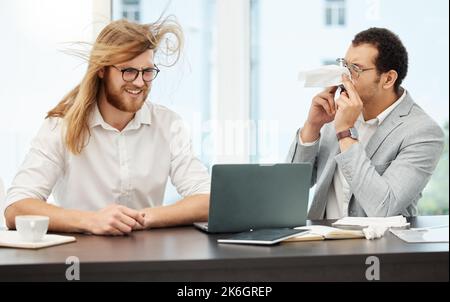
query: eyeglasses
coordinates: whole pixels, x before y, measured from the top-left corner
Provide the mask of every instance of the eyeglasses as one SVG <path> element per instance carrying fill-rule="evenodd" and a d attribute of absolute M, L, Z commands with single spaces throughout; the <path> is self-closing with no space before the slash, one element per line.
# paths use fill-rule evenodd
<path fill-rule="evenodd" d="M 344 58 L 339 58 L 335 61 L 337 61 L 339 65 L 344 67 L 348 68 L 351 73 L 353 78 L 359 78 L 361 74 L 362 73 L 366 71 L 377 69 L 375 67 L 371 68 L 362 68 L 354 64 L 350 64 L 350 66 Z"/>
<path fill-rule="evenodd" d="M 139 74 L 142 73 L 142 78 L 144 82 L 152 82 L 157 76 L 160 71 L 156 66 L 153 68 L 146 68 L 141 70 L 134 68 L 129 67 L 127 68 L 122 68 L 122 69 L 116 66 L 112 65 L 110 65 L 120 71 L 122 74 L 122 79 L 126 82 L 131 82 L 135 81 Z"/>

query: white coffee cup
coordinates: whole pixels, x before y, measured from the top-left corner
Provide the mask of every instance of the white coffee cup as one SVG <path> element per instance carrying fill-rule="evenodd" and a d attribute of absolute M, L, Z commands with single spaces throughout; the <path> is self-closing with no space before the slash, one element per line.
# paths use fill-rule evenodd
<path fill-rule="evenodd" d="M 45 216 L 23 215 L 15 217 L 16 230 L 17 230 L 22 240 L 29 242 L 38 242 L 42 240 L 44 236 L 47 232 L 49 223 L 49 217 Z"/>

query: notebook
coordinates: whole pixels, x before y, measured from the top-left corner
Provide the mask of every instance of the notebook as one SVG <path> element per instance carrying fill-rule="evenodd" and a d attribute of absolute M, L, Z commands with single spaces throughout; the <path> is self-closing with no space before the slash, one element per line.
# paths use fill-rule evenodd
<path fill-rule="evenodd" d="M 288 239 L 284 241 L 287 242 L 312 241 L 331 239 L 356 239 L 365 238 L 364 233 L 360 230 L 345 230 L 332 227 L 318 225 L 308 226 L 294 228 L 300 230 L 310 230 L 303 234 L 298 235 Z"/>
<path fill-rule="evenodd" d="M 43 240 L 38 242 L 27 242 L 22 240 L 17 231 L 8 231 L 0 230 L 0 247 L 22 248 L 25 249 L 37 249 L 52 246 L 63 244 L 76 241 L 76 238 L 71 236 L 65 236 L 49 234 L 44 235 Z"/>
<path fill-rule="evenodd" d="M 239 233 L 230 237 L 222 239 L 217 239 L 218 243 L 244 244 L 263 245 L 273 245 L 282 241 L 290 238 L 294 236 L 297 236 L 301 233 L 306 232 L 306 230 L 300 230 L 284 228 L 278 228 L 274 229 L 262 229 L 251 231 Z"/>

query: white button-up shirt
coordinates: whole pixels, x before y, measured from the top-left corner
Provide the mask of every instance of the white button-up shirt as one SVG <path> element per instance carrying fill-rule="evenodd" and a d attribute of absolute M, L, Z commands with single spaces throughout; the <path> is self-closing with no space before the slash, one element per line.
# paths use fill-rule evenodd
<path fill-rule="evenodd" d="M 63 120 L 59 118 L 46 119 L 33 142 L 30 150 L 8 190 L 4 208 L 17 201 L 27 198 L 46 200 L 52 192 L 56 204 L 64 208 L 84 210 L 97 210 L 114 203 L 137 209 L 162 205 L 166 185 L 169 177 L 180 195 L 184 197 L 196 194 L 207 194 L 210 190 L 210 178 L 207 170 L 193 154 L 190 138 L 187 129 L 177 114 L 162 106 L 146 102 L 122 131 L 113 128 L 104 121 L 97 106 L 93 110 L 89 122 L 90 137 L 81 154 L 75 155 L 68 151 L 64 143 Z"/>
<path fill-rule="evenodd" d="M 337 165 L 328 193 L 328 199 L 326 209 L 326 219 L 339 219 L 348 216 L 348 211 L 349 203 L 353 193 L 340 168 Z M 362 114 L 358 118 L 354 126 L 357 130 L 359 136 L 358 140 L 365 148 L 373 135 L 386 118 L 400 103 L 405 97 L 407 92 L 405 90 L 402 96 L 395 102 L 381 113 L 375 118 L 367 121 L 365 121 Z"/>

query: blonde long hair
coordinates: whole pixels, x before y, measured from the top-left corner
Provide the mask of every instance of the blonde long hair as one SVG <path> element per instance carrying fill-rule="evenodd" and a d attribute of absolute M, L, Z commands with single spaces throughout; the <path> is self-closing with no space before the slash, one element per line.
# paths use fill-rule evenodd
<path fill-rule="evenodd" d="M 90 134 L 89 129 L 89 117 L 97 101 L 97 97 L 100 90 L 101 80 L 98 76 L 98 72 L 105 67 L 125 62 L 134 58 L 151 48 L 156 53 L 160 48 L 167 55 L 176 55 L 176 59 L 172 65 L 179 59 L 183 42 L 183 33 L 178 23 L 170 18 L 165 18 L 149 24 L 139 24 L 123 20 L 113 21 L 102 30 L 92 47 L 90 54 L 85 56 L 83 52 L 74 51 L 75 55 L 82 57 L 88 61 L 87 71 L 80 84 L 70 91 L 53 109 L 49 111 L 46 118 L 53 117 L 63 118 L 65 122 L 65 143 L 69 151 L 75 154 L 80 154 L 85 145 Z M 162 42 L 166 35 L 173 35 L 172 39 L 166 38 L 165 47 L 161 47 Z"/>

